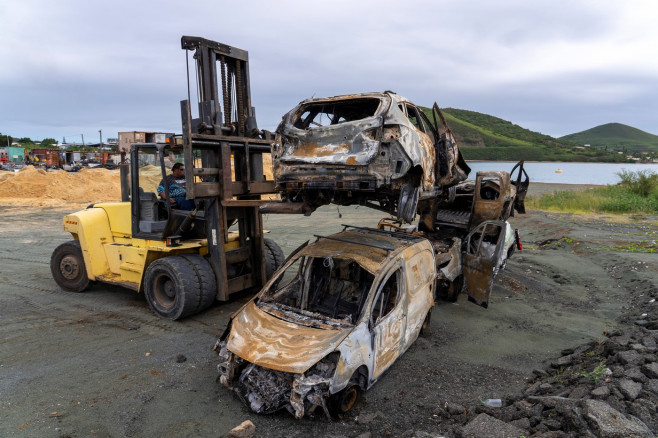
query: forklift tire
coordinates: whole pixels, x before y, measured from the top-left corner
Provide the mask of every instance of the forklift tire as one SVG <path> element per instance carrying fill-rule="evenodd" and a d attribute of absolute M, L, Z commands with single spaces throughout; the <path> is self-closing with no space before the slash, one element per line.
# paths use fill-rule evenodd
<path fill-rule="evenodd" d="M 284 264 L 285 260 L 284 254 L 278 244 L 272 240 L 268 239 L 264 239 L 265 251 L 266 275 L 268 281 L 278 269 Z"/>
<path fill-rule="evenodd" d="M 210 307 L 215 302 L 217 291 L 215 275 L 208 261 L 199 255 L 193 254 L 188 254 L 180 256 L 189 262 L 199 280 L 202 286 L 199 290 L 200 297 L 198 307 L 195 313 L 200 312 Z"/>
<path fill-rule="evenodd" d="M 216 284 L 213 272 L 209 264 L 199 256 L 189 255 L 173 256 L 161 258 L 155 261 L 147 268 L 144 279 L 144 290 L 147 301 L 152 311 L 157 315 L 167 319 L 176 320 L 197 313 L 211 302 L 207 296 L 212 295 L 214 301 L 216 290 Z"/>
<path fill-rule="evenodd" d="M 50 265 L 52 274 L 55 281 L 62 289 L 73 292 L 82 292 L 88 288 L 90 281 L 87 276 L 86 269 L 80 243 L 77 241 L 70 241 L 60 244 L 54 251 L 51 257 Z"/>

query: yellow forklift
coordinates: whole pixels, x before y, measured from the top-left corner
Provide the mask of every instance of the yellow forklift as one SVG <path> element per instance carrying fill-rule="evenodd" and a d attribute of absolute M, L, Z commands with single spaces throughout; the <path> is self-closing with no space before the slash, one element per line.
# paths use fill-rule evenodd
<path fill-rule="evenodd" d="M 183 36 L 181 44 L 188 61 L 188 99 L 181 102 L 182 135 L 168 137 L 166 143 L 132 144 L 129 157 L 121 166 L 122 202 L 92 204 L 84 210 L 64 216 L 64 228 L 75 239 L 57 246 L 51 257 L 51 272 L 57 284 L 65 290 L 83 292 L 95 281 L 119 285 L 144 293 L 153 312 L 162 317 L 176 320 L 204 310 L 216 300 L 225 301 L 235 292 L 260 289 L 284 261 L 283 253 L 275 242 L 264 238 L 262 213 L 311 213 L 306 205 L 263 200 L 262 195 L 276 193 L 274 181 L 266 179 L 263 170 L 263 155 L 271 152 L 272 134 L 258 129 L 251 103 L 247 52 L 224 44 L 196 37 Z M 183 163 L 186 195 L 190 210 L 185 210 L 174 200 L 168 172 L 177 161 Z M 197 117 L 192 117 L 190 87 L 195 85 L 198 102 Z M 196 67 L 191 85 L 189 53 L 193 53 L 193 61 Z"/>

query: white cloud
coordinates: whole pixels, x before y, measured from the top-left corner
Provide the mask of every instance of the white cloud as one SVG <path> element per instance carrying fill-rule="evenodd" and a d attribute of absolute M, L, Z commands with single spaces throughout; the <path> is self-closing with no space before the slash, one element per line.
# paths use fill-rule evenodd
<path fill-rule="evenodd" d="M 658 73 L 658 3 L 652 0 L 623 2 L 581 0 L 568 2 L 505 0 L 496 2 L 447 0 L 437 1 L 317 1 L 313 3 L 289 0 L 279 2 L 253 1 L 225 3 L 207 0 L 186 2 L 145 2 L 120 0 L 109 2 L 25 0 L 0 3 L 0 57 L 5 67 L 0 68 L 0 131 L 19 136 L 57 136 L 71 129 L 110 132 L 120 129 L 180 129 L 178 102 L 186 96 L 185 57 L 179 43 L 182 34 L 202 36 L 250 51 L 253 100 L 261 127 L 274 129 L 283 113 L 305 97 L 365 91 L 392 89 L 423 105 L 432 104 L 484 111 L 516 122 L 528 121 L 534 129 L 557 135 L 563 119 L 583 123 L 573 130 L 589 129 L 605 117 L 626 117 L 626 123 L 657 134 L 658 129 L 645 115 L 657 113 L 655 77 Z M 621 114 L 611 109 L 624 108 L 629 112 Z M 547 107 L 561 110 L 546 112 Z"/>

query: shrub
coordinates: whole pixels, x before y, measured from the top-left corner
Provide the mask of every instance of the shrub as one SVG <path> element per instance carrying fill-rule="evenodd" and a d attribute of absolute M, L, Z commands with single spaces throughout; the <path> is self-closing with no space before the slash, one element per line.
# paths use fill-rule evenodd
<path fill-rule="evenodd" d="M 646 198 L 652 193 L 658 191 L 658 174 L 646 169 L 645 170 L 635 171 L 636 172 L 623 170 L 617 173 L 621 180 L 618 184 L 632 192 Z"/>

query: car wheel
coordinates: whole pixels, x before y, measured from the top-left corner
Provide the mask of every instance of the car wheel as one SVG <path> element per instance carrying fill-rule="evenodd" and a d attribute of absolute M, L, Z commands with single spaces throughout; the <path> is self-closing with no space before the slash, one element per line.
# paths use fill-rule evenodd
<path fill-rule="evenodd" d="M 421 326 L 420 332 L 420 336 L 425 337 L 427 337 L 431 335 L 431 327 L 430 329 L 431 317 L 432 309 L 429 309 L 427 313 L 425 318 Z"/>
<path fill-rule="evenodd" d="M 464 277 L 462 273 L 451 282 L 449 283 L 448 290 L 448 301 L 452 302 L 456 302 L 463 288 L 464 282 Z"/>
<path fill-rule="evenodd" d="M 147 268 L 144 280 L 144 290 L 147 301 L 150 307 L 155 314 L 167 319 L 176 320 L 196 313 L 209 305 L 209 296 L 217 292 L 213 274 L 207 261 L 198 256 L 185 255 L 164 257 L 155 261 Z"/>
<path fill-rule="evenodd" d="M 361 396 L 361 388 L 356 384 L 351 384 L 333 396 L 330 405 L 331 412 L 335 417 L 339 417 L 348 412 L 356 405 Z"/>
<path fill-rule="evenodd" d="M 54 251 L 51 257 L 50 267 L 52 275 L 55 281 L 62 289 L 73 292 L 82 292 L 87 289 L 90 282 L 88 278 L 80 243 L 77 241 L 70 241 L 59 245 Z"/>
<path fill-rule="evenodd" d="M 410 223 L 414 220 L 417 212 L 419 193 L 419 186 L 414 186 L 409 183 L 405 183 L 401 188 L 398 203 L 398 207 L 397 218 Z"/>
<path fill-rule="evenodd" d="M 270 279 L 274 273 L 284 264 L 285 258 L 283 251 L 277 243 L 270 239 L 264 239 L 265 252 L 266 274 L 267 279 Z"/>

